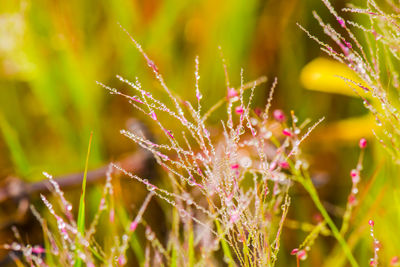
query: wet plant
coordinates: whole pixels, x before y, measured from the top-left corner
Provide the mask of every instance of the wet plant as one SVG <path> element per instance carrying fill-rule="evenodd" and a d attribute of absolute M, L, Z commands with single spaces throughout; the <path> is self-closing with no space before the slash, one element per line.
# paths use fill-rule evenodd
<path fill-rule="evenodd" d="M 361 23 L 345 18 L 336 11 L 328 0 L 322 1 L 337 21 L 337 26 L 328 25 L 314 10 L 313 16 L 322 28 L 324 32 L 332 41 L 332 45 L 321 41 L 298 23 L 301 29 L 321 46 L 321 50 L 339 62 L 345 64 L 356 73 L 359 79 L 355 80 L 348 77 L 339 77 L 363 100 L 363 104 L 375 118 L 378 129 L 372 131 L 377 139 L 385 148 L 398 164 L 400 160 L 400 148 L 399 99 L 399 39 L 400 34 L 399 13 L 400 7 L 394 1 L 385 1 L 379 5 L 373 0 L 364 1 L 366 7 L 360 7 L 349 4 L 342 12 L 356 16 L 361 16 L 365 23 Z"/>
<path fill-rule="evenodd" d="M 361 138 L 359 145 L 361 152 L 357 166 L 349 173 L 352 184 L 341 226 L 337 226 L 322 203 L 309 172 L 309 164 L 302 153 L 301 145 L 323 119 L 311 124 L 311 119 L 300 122 L 293 111 L 288 114 L 280 110 L 270 111 L 274 91 L 277 85 L 276 78 L 272 83 L 266 106 L 262 109 L 252 107 L 255 88 L 266 81 L 265 77 L 245 83 L 244 70 L 240 74 L 240 84 L 236 86 L 231 84 L 227 65 L 222 55 L 226 83 L 225 96 L 207 110 L 203 110 L 204 100 L 200 87 L 200 61 L 196 57 L 194 67 L 194 101 L 190 102 L 177 96 L 167 85 L 158 67 L 149 57 L 136 40 L 130 37 L 136 47 L 153 73 L 168 100 L 161 100 L 149 90 L 145 89 L 137 78 L 132 81 L 118 75 L 117 79 L 134 91 L 133 95 L 97 82 L 111 94 L 126 98 L 132 107 L 146 116 L 155 124 L 160 135 L 157 141 L 148 139 L 140 132 L 124 129 L 120 133 L 151 153 L 163 171 L 163 181 L 157 184 L 124 169 L 117 164 L 111 164 L 97 213 L 89 227 L 85 227 L 85 181 L 83 185 L 77 221 L 73 217 L 71 205 L 50 175 L 46 174 L 51 183 L 59 205 L 60 214 L 45 196 L 41 198 L 55 222 L 51 226 L 32 208 L 43 228 L 45 247 L 26 245 L 16 230 L 17 242 L 3 246 L 4 248 L 23 254 L 26 262 L 34 266 L 122 266 L 128 264 L 127 249 L 136 246 L 130 242 L 139 226 L 143 226 L 145 239 L 139 246 L 142 251 L 136 258 L 142 266 L 195 266 L 216 265 L 224 262 L 229 266 L 274 266 L 279 260 L 282 234 L 285 228 L 291 201 L 290 190 L 296 184 L 306 191 L 321 215 L 317 224 L 308 224 L 308 233 L 304 241 L 290 252 L 296 257 L 298 266 L 311 252 L 315 240 L 322 234 L 334 237 L 351 266 L 359 266 L 345 235 L 348 231 L 353 209 L 358 203 L 358 194 L 364 151 L 367 145 L 366 140 Z M 114 215 L 112 171 L 117 171 L 141 183 L 149 192 L 135 218 L 124 224 L 122 233 L 115 231 L 111 242 L 98 241 L 94 236 L 102 213 L 107 215 L 108 227 L 115 229 L 116 220 Z M 323 44 L 323 49 L 339 60 L 346 61 L 358 72 L 368 85 L 344 79 L 350 84 L 370 93 L 387 107 L 391 105 L 381 87 L 372 88 L 379 78 L 373 68 L 364 72 L 369 66 L 361 51 L 350 56 L 351 45 L 320 20 L 326 30 L 343 50 L 341 54 L 335 52 L 330 46 Z M 161 240 L 142 216 L 152 197 L 157 197 L 168 205 L 165 210 L 170 228 L 165 242 Z M 386 120 L 372 108 L 375 104 L 371 104 L 370 109 L 379 119 L 394 128 L 396 121 L 392 107 L 384 113 Z M 219 108 L 227 111 L 216 128 L 207 122 L 210 116 Z M 330 6 L 329 2 L 324 1 L 346 31 L 346 24 Z M 379 249 L 375 249 L 372 263 L 377 266 Z M 174 127 L 167 126 L 169 121 L 173 121 Z M 348 31 L 354 43 L 356 38 Z M 373 236 L 375 245 L 378 240 Z"/>

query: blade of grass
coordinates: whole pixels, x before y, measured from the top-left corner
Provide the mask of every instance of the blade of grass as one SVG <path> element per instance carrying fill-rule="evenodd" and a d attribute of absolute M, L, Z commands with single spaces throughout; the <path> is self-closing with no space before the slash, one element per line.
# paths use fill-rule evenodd
<path fill-rule="evenodd" d="M 194 237 L 192 221 L 189 221 L 189 231 L 188 236 L 189 234 L 188 241 L 188 250 L 189 266 L 192 267 L 195 265 L 195 259 L 194 242 Z"/>
<path fill-rule="evenodd" d="M 137 259 L 138 262 L 140 266 L 144 266 L 144 262 L 145 260 L 144 255 L 145 255 L 141 244 L 137 236 L 136 232 L 133 232 L 131 236 L 129 243 L 132 250 Z M 130 222 L 129 217 L 124 207 L 120 206 L 116 210 L 119 219 L 122 223 L 124 225 L 128 225 Z"/>
<path fill-rule="evenodd" d="M 86 158 L 84 174 L 82 184 L 82 188 L 79 207 L 77 225 L 78 230 L 81 235 L 84 236 L 85 226 L 85 199 L 86 187 L 86 183 L 88 168 L 89 159 L 93 134 L 93 132 L 91 132 L 89 142 L 87 154 Z M 79 267 L 82 266 L 82 260 L 78 257 L 77 257 L 75 265 L 75 267 Z M 79 241 L 77 238 L 76 243 L 77 247 L 77 251 L 81 248 L 81 244 L 80 246 Z"/>
<path fill-rule="evenodd" d="M 317 192 L 313 184 L 312 183 L 311 178 L 310 178 L 307 173 L 305 179 L 300 179 L 300 182 L 308 193 L 319 211 L 324 219 L 331 229 L 333 235 L 337 240 L 342 248 L 350 264 L 350 265 L 354 267 L 359 266 L 357 262 L 352 254 L 351 250 L 348 245 L 346 241 L 340 233 L 338 229 L 332 220 L 325 208 L 322 204 L 320 200 Z"/>
<path fill-rule="evenodd" d="M 176 240 L 173 240 L 172 244 L 171 253 L 171 261 L 170 265 L 171 267 L 175 267 L 179 266 L 178 261 L 178 250 Z M 176 237 L 177 235 L 178 237 L 179 221 L 179 215 L 177 209 L 173 209 L 173 221 L 172 230 Z"/>
<path fill-rule="evenodd" d="M 26 176 L 29 172 L 29 164 L 24 151 L 18 138 L 18 134 L 8 122 L 4 116 L 0 112 L 0 131 L 3 135 L 5 142 L 9 149 L 13 163 L 14 163 L 16 170 L 19 173 L 23 176 Z"/>
<path fill-rule="evenodd" d="M 46 264 L 49 266 L 56 266 L 51 248 L 51 246 L 48 233 L 50 233 L 49 232 L 46 221 L 44 221 L 43 224 L 44 245 L 45 250 Z"/>

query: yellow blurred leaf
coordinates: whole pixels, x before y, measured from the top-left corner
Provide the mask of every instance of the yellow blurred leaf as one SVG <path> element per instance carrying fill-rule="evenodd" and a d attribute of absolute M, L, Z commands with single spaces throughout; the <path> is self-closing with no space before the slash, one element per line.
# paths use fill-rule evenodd
<path fill-rule="evenodd" d="M 360 80 L 354 72 L 345 65 L 332 59 L 330 59 L 319 57 L 310 62 L 303 68 L 301 72 L 300 79 L 302 84 L 306 89 L 328 93 L 332 93 L 346 95 L 354 97 L 358 97 L 355 93 L 344 80 L 337 76 L 340 76 L 361 84 Z M 362 96 L 365 96 L 362 89 L 358 87 L 356 89 Z"/>
<path fill-rule="evenodd" d="M 320 142 L 334 142 L 338 141 L 343 142 L 352 142 L 357 141 L 361 138 L 372 138 L 373 136 L 372 129 L 376 128 L 375 119 L 373 115 L 368 114 L 363 116 L 346 119 L 331 123 L 324 127 L 316 130 L 314 134 L 312 140 Z"/>

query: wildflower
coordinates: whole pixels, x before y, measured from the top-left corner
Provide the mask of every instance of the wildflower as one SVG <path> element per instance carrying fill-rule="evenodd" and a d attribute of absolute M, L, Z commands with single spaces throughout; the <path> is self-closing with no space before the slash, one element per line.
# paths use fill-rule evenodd
<path fill-rule="evenodd" d="M 346 34 L 345 36 L 334 29 L 331 25 L 327 24 L 314 11 L 313 15 L 325 32 L 340 49 L 341 51 L 337 51 L 328 44 L 322 42 L 308 31 L 299 25 L 299 26 L 310 38 L 314 40 L 320 45 L 322 50 L 342 64 L 343 63 L 357 75 L 356 79 L 347 75 L 340 77 L 344 82 L 357 96 L 363 100 L 363 104 L 369 111 L 374 118 L 376 126 L 382 127 L 383 131 L 374 131 L 373 134 L 392 156 L 397 164 L 400 164 L 399 145 L 400 135 L 398 131 L 400 127 L 400 119 L 399 108 L 397 102 L 392 100 L 390 96 L 393 89 L 397 91 L 399 87 L 399 73 L 397 68 L 399 56 L 399 50 L 393 48 L 398 46 L 399 42 L 397 36 L 399 31 L 397 19 L 394 19 L 392 14 L 386 13 L 373 1 L 368 1 L 367 8 L 363 9 L 351 7 L 342 9 L 345 12 L 349 12 L 355 14 L 363 14 L 368 15 L 371 23 L 367 25 L 362 25 L 350 20 L 344 21 L 337 13 L 328 0 L 323 0 L 323 2 L 330 12 L 336 19 Z M 355 29 L 364 32 L 361 36 L 365 36 L 367 43 L 364 48 L 362 44 L 364 40 L 358 40 L 357 36 L 348 25 Z M 360 143 L 360 148 L 364 149 L 367 143 L 364 137 Z M 382 57 L 381 51 L 388 51 L 387 56 Z M 381 70 L 382 65 L 386 67 L 388 71 L 382 72 Z M 398 9 L 393 3 L 392 8 Z M 391 77 L 387 83 L 388 74 Z"/>
<path fill-rule="evenodd" d="M 234 99 L 238 97 L 238 92 L 233 88 L 229 88 L 227 94 L 227 98 L 230 99 Z"/>
<path fill-rule="evenodd" d="M 360 180 L 360 175 L 358 170 L 354 169 L 353 170 L 352 169 L 350 173 L 352 180 L 352 182 L 355 184 L 359 182 Z"/>
<path fill-rule="evenodd" d="M 235 112 L 238 114 L 243 114 L 244 112 L 244 110 L 242 106 L 238 106 L 235 108 Z"/>
<path fill-rule="evenodd" d="M 151 118 L 156 121 L 157 119 L 156 113 L 153 111 L 150 113 Z"/>
<path fill-rule="evenodd" d="M 239 164 L 235 163 L 237 164 L 232 164 L 231 167 L 232 170 L 235 170 L 239 168 Z"/>
<path fill-rule="evenodd" d="M 292 132 L 288 129 L 283 129 L 282 131 L 283 135 L 290 137 L 292 136 Z"/>
<path fill-rule="evenodd" d="M 283 111 L 279 109 L 275 109 L 277 110 L 274 110 L 273 115 L 276 121 L 277 120 L 279 122 L 284 122 L 286 119 L 286 117 Z"/>
<path fill-rule="evenodd" d="M 262 113 L 262 112 L 261 108 L 257 107 L 254 109 L 255 114 L 259 117 L 261 117 Z"/>
<path fill-rule="evenodd" d="M 398 256 L 394 256 L 394 258 L 393 256 L 390 262 L 390 265 L 393 266 L 399 266 L 400 260 Z"/>
<path fill-rule="evenodd" d="M 307 254 L 305 250 L 303 249 L 297 252 L 297 256 L 300 260 L 304 260 L 307 259 Z"/>
<path fill-rule="evenodd" d="M 289 169 L 289 163 L 286 161 L 282 161 L 284 162 L 280 162 L 280 164 L 279 164 L 281 168 L 285 169 Z"/>
<path fill-rule="evenodd" d="M 45 251 L 46 250 L 42 247 L 37 245 L 32 247 L 32 252 L 38 254 L 44 253 Z"/>
<path fill-rule="evenodd" d="M 348 202 L 350 205 L 354 205 L 356 202 L 356 196 L 354 194 L 350 194 L 348 198 Z"/>
<path fill-rule="evenodd" d="M 359 142 L 359 147 L 362 149 L 366 148 L 367 144 L 367 140 L 365 138 L 361 138 Z"/>

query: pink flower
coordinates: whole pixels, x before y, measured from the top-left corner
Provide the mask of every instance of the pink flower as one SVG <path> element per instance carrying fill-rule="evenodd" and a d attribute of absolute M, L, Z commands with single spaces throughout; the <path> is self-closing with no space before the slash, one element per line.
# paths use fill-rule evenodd
<path fill-rule="evenodd" d="M 243 114 L 244 112 L 244 110 L 242 106 L 238 106 L 235 108 L 235 112 L 238 114 Z"/>
<path fill-rule="evenodd" d="M 359 147 L 362 149 L 366 148 L 367 144 L 367 140 L 365 138 L 361 138 L 359 142 Z"/>
<path fill-rule="evenodd" d="M 352 171 L 351 169 L 350 175 L 352 179 L 352 182 L 355 184 L 359 182 L 360 180 L 359 171 L 355 169 L 353 169 Z"/>
<path fill-rule="evenodd" d="M 279 164 L 281 168 L 286 169 L 290 168 L 289 167 L 289 163 L 286 161 L 282 161 L 284 162 L 280 162 L 280 164 Z"/>
<path fill-rule="evenodd" d="M 233 88 L 229 88 L 227 94 L 227 98 L 230 99 L 238 96 L 238 95 L 237 91 Z"/>
<path fill-rule="evenodd" d="M 136 230 L 138 223 L 135 221 L 133 221 L 130 226 L 129 230 L 132 232 Z"/>
<path fill-rule="evenodd" d="M 291 137 L 292 135 L 293 134 L 289 131 L 291 130 L 285 129 L 281 131 L 283 132 L 282 133 L 286 136 Z"/>
<path fill-rule="evenodd" d="M 232 170 L 237 169 L 239 168 L 239 164 L 232 164 L 231 167 Z"/>
<path fill-rule="evenodd" d="M 305 250 L 301 250 L 297 253 L 297 257 L 301 260 L 305 260 L 307 258 L 307 254 Z"/>
<path fill-rule="evenodd" d="M 157 120 L 157 117 L 155 112 L 153 110 L 150 114 L 153 120 Z"/>
<path fill-rule="evenodd" d="M 261 108 L 257 107 L 254 109 L 255 114 L 259 117 L 261 117 L 262 113 L 262 112 Z"/>
<path fill-rule="evenodd" d="M 350 205 L 354 205 L 356 201 L 356 198 L 354 194 L 350 194 L 348 198 L 348 202 Z"/>
<path fill-rule="evenodd" d="M 274 110 L 273 115 L 276 121 L 277 120 L 278 122 L 282 122 L 286 121 L 286 117 L 283 111 L 279 109 L 275 109 L 277 110 Z"/>
<path fill-rule="evenodd" d="M 356 169 L 352 169 L 350 173 L 351 177 L 353 178 L 359 175 L 357 170 Z"/>
<path fill-rule="evenodd" d="M 32 252 L 38 254 L 44 253 L 45 251 L 45 249 L 43 247 L 39 246 L 35 246 L 32 248 Z"/>
<path fill-rule="evenodd" d="M 394 256 L 391 260 L 390 262 L 391 266 L 398 266 L 399 264 L 399 257 L 398 256 Z"/>
<path fill-rule="evenodd" d="M 346 27 L 345 22 L 345 21 L 340 18 L 337 18 L 337 20 L 342 27 L 345 28 Z"/>

